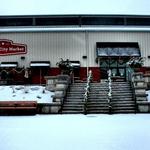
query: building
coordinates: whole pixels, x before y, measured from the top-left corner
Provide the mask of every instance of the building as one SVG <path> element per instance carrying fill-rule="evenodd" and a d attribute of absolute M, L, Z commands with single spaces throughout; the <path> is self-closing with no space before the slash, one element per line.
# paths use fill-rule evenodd
<path fill-rule="evenodd" d="M 103 78 L 105 78 L 108 68 L 111 68 L 113 75 L 125 78 L 126 76 L 126 62 L 130 60 L 133 57 L 144 57 L 144 65 L 140 70 L 144 72 L 149 70 L 150 62 L 150 50 L 149 52 L 150 44 L 150 16 L 138 15 L 42 15 L 38 16 L 0 16 L 0 52 L 1 74 L 5 69 L 8 74 L 13 70 L 15 74 L 15 81 L 19 82 L 23 81 L 27 72 L 27 76 L 31 76 L 29 83 L 44 83 L 44 76 L 49 75 L 53 76 L 61 73 L 61 72 L 57 65 L 61 58 L 65 60 L 69 59 L 75 67 L 75 76 L 80 80 L 86 80 L 88 70 L 92 70 L 93 74 L 93 81 L 99 81 Z"/>

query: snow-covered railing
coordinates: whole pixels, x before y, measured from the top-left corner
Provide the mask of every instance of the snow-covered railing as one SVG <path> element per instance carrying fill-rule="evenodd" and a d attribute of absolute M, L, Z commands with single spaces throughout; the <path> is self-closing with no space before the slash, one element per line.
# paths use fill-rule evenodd
<path fill-rule="evenodd" d="M 70 79 L 71 83 L 74 83 L 74 74 L 73 69 L 70 73 Z"/>
<path fill-rule="evenodd" d="M 109 113 L 111 113 L 112 105 L 111 107 L 112 94 L 112 87 L 111 74 L 111 70 L 109 68 L 108 73 L 108 96 L 107 94 L 108 98 L 108 101 Z"/>
<path fill-rule="evenodd" d="M 84 101 L 84 111 L 83 109 L 85 115 L 87 112 L 87 104 L 90 90 L 90 83 L 92 79 L 92 71 L 90 70 L 88 74 L 87 81 L 85 89 L 84 98 L 83 103 Z"/>

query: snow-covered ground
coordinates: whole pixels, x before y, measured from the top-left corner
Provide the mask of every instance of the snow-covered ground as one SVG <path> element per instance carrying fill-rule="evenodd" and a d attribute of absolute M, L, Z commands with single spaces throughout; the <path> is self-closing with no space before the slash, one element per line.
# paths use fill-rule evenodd
<path fill-rule="evenodd" d="M 0 86 L 0 101 L 33 101 L 31 100 L 36 101 L 39 103 L 51 103 L 52 101 L 52 97 L 50 96 L 54 95 L 54 93 L 49 91 L 45 90 L 45 87 L 43 86 L 26 86 L 20 85 L 16 86 L 15 85 L 11 86 Z"/>
<path fill-rule="evenodd" d="M 129 114 L 127 115 L 47 115 L 25 116 L 4 116 L 0 117 L 0 150 L 150 150 L 150 114 Z"/>

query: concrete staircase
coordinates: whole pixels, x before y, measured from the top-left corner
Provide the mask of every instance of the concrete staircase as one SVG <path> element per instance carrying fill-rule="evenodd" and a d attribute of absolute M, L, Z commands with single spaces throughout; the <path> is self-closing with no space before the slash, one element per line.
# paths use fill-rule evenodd
<path fill-rule="evenodd" d="M 133 99 L 133 95 L 131 87 L 129 83 L 127 82 L 112 82 L 112 99 L 111 104 L 112 108 L 111 111 L 112 114 L 119 113 L 135 113 L 135 103 Z M 107 97 L 108 87 L 108 83 L 104 83 L 92 83 L 90 84 L 91 88 L 90 89 L 89 98 L 87 104 L 87 114 L 109 114 L 109 106 Z M 85 89 L 86 83 L 75 83 L 71 85 L 69 91 L 68 89 L 67 95 L 64 101 L 64 103 L 62 109 L 62 114 L 77 114 L 84 113 L 84 101 L 83 96 L 85 92 Z"/>
<path fill-rule="evenodd" d="M 103 113 L 108 114 L 109 112 L 108 102 L 107 98 L 108 84 L 109 83 L 91 83 L 91 87 L 88 101 L 87 106 L 87 114 L 93 114 L 97 113 L 95 114 Z"/>
<path fill-rule="evenodd" d="M 83 95 L 84 95 L 86 83 L 75 83 L 71 85 L 67 93 L 67 95 L 64 101 L 64 103 L 62 109 L 62 114 L 77 114 L 84 113 L 84 101 L 83 103 L 84 98 Z"/>
<path fill-rule="evenodd" d="M 111 101 L 112 109 L 112 113 L 135 113 L 135 102 L 133 98 L 133 95 L 131 87 L 129 83 L 127 82 L 112 82 L 112 103 Z"/>

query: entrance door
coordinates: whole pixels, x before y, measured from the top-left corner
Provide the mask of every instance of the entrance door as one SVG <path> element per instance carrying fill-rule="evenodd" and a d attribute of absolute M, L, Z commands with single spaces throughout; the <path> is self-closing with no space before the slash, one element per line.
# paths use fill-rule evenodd
<path fill-rule="evenodd" d="M 107 73 L 106 70 L 111 69 L 112 71 L 112 76 L 114 77 L 118 77 L 126 79 L 126 62 L 132 57 L 140 57 L 141 55 L 138 43 L 136 42 L 97 42 L 96 44 L 96 48 L 97 58 L 99 58 L 99 61 L 102 74 L 102 78 L 103 78 L 107 77 Z"/>
<path fill-rule="evenodd" d="M 108 70 L 111 69 L 112 75 L 113 78 L 117 78 L 117 77 L 121 79 L 126 80 L 126 63 L 129 59 L 130 58 L 118 57 L 102 57 L 104 58 L 100 58 L 100 62 L 101 78 L 103 79 L 107 79 L 108 76 L 107 73 Z"/>

